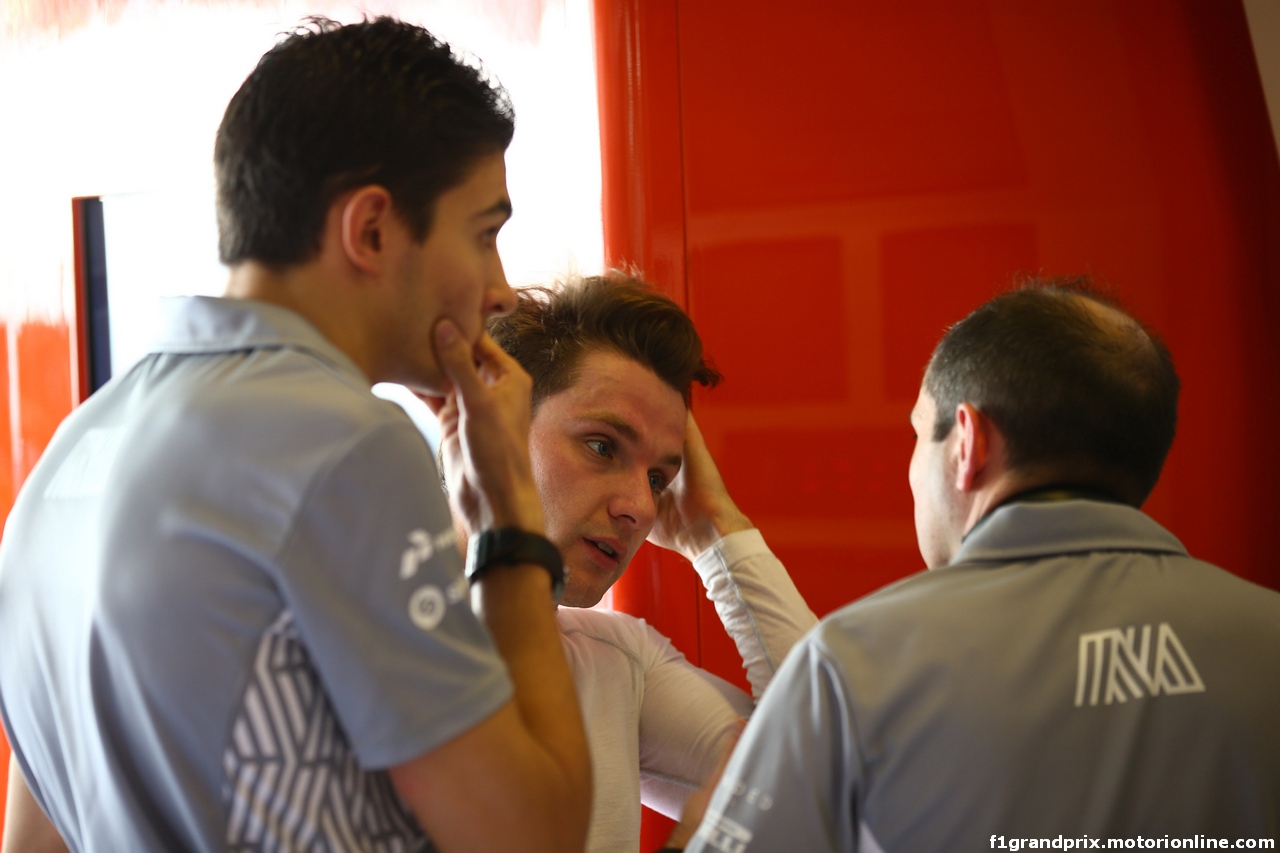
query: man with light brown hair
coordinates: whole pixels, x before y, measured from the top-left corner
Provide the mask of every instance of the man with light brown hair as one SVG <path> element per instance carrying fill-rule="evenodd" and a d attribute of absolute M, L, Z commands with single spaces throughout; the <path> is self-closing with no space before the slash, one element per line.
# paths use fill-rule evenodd
<path fill-rule="evenodd" d="M 565 594 L 557 618 L 584 712 L 595 776 L 594 805 L 587 849 L 593 853 L 637 850 L 641 803 L 678 818 L 688 798 L 711 774 L 792 645 L 816 622 L 785 570 L 731 498 L 689 410 L 693 383 L 712 388 L 721 376 L 703 357 L 701 341 L 690 318 L 673 302 L 633 275 L 615 274 L 566 281 L 554 287 L 519 289 L 513 312 L 489 321 L 489 332 L 533 378 L 530 453 L 548 535 L 565 557 Z M 646 539 L 689 558 L 741 656 L 753 695 L 689 663 L 669 640 L 639 618 L 595 608 Z M 672 843 L 682 843 L 688 830 L 679 827 Z"/>

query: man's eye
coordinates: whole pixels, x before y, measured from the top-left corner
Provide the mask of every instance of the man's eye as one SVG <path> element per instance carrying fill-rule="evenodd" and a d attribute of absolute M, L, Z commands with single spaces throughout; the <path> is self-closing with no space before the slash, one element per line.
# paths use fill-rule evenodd
<path fill-rule="evenodd" d="M 585 442 L 589 448 L 598 455 L 602 457 L 608 457 L 611 452 L 611 446 L 608 441 L 596 439 L 590 439 Z"/>
<path fill-rule="evenodd" d="M 662 474 L 649 474 L 649 481 L 651 489 L 656 493 L 662 492 L 666 489 L 667 485 L 666 479 Z"/>

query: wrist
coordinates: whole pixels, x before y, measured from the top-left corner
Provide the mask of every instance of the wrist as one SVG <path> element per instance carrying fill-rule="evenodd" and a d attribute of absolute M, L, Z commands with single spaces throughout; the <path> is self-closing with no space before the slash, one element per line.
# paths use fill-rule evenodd
<path fill-rule="evenodd" d="M 735 506 L 732 510 L 720 513 L 713 517 L 711 524 L 715 531 L 717 539 L 721 539 L 733 533 L 745 530 L 754 529 L 754 524 L 740 511 Z"/>
<path fill-rule="evenodd" d="M 490 516 L 482 527 L 496 529 L 514 527 L 531 533 L 544 534 L 545 524 L 542 506 L 531 477 L 527 480 L 515 482 L 512 486 L 502 490 L 495 490 L 487 502 Z"/>
<path fill-rule="evenodd" d="M 502 506 L 492 506 L 489 522 L 483 529 L 518 528 L 525 531 L 542 535 L 545 531 L 545 523 L 540 503 L 535 500 L 530 503 L 508 501 Z"/>
<path fill-rule="evenodd" d="M 752 522 L 744 515 L 735 509 L 732 513 L 723 513 L 707 518 L 701 523 L 690 527 L 683 538 L 681 550 L 690 561 L 733 533 L 754 529 Z"/>
<path fill-rule="evenodd" d="M 469 582 L 474 584 L 490 573 L 497 566 L 537 566 L 546 571 L 550 579 L 550 588 L 553 601 L 558 604 L 563 594 L 565 574 L 562 556 L 554 544 L 540 534 L 514 527 L 485 530 L 472 536 L 467 549 L 466 576 Z"/>

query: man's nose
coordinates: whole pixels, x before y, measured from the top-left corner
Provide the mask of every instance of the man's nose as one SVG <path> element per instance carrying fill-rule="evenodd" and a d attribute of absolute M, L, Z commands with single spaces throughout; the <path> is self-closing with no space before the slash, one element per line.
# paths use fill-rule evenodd
<path fill-rule="evenodd" d="M 613 518 L 629 522 L 633 530 L 645 531 L 645 536 L 655 522 L 657 509 L 654 494 L 649 482 L 649 476 L 647 470 L 642 476 L 630 475 L 621 478 L 610 504 L 610 514 Z"/>
<path fill-rule="evenodd" d="M 484 307 L 484 311 L 486 318 L 494 316 L 504 316 L 511 313 L 514 309 L 517 301 L 514 289 L 508 283 L 501 260 L 496 256 L 489 274 L 486 290 L 486 301 Z"/>

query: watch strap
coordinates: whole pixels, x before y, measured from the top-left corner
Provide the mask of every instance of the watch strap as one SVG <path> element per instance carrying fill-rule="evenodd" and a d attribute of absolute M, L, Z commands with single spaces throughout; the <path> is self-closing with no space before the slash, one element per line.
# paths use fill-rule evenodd
<path fill-rule="evenodd" d="M 557 547 L 545 537 L 516 527 L 506 527 L 497 529 L 486 530 L 472 536 L 469 542 L 467 555 L 466 574 L 468 581 L 473 584 L 491 568 L 496 565 L 536 564 L 546 569 L 551 577 L 553 598 L 558 605 L 563 595 L 565 574 L 563 559 Z"/>

